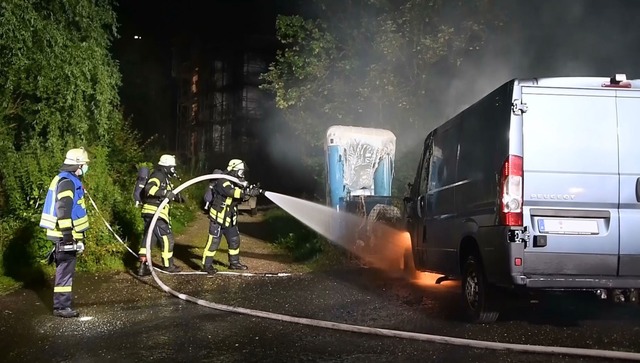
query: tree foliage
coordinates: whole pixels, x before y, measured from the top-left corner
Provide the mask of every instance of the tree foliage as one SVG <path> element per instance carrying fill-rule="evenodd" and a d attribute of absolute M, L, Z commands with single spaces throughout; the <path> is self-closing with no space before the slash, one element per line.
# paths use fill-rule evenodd
<path fill-rule="evenodd" d="M 441 86 L 442 74 L 451 71 L 482 45 L 487 29 L 500 23 L 498 11 L 491 0 L 459 1 L 441 0 L 346 0 L 338 2 L 317 1 L 319 16 L 315 19 L 306 19 L 300 16 L 278 16 L 276 23 L 276 35 L 282 44 L 275 61 L 263 76 L 265 83 L 262 88 L 274 92 L 277 106 L 281 109 L 292 128 L 310 145 L 319 146 L 327 127 L 336 124 L 386 128 L 394 131 L 415 132 L 417 126 L 423 123 L 427 111 L 434 107 Z"/>
<path fill-rule="evenodd" d="M 128 215 L 117 211 L 131 186 L 125 181 L 135 177 L 133 165 L 141 156 L 137 134 L 133 132 L 119 110 L 118 88 L 120 84 L 120 75 L 116 61 L 109 55 L 109 47 L 116 35 L 116 19 L 111 0 L 3 0 L 0 7 L 0 133 L 0 217 L 32 223 L 38 220 L 48 184 L 59 168 L 67 149 L 80 146 L 87 148 L 92 160 L 85 184 L 110 221 L 114 214 Z M 100 219 L 92 218 L 92 236 L 107 235 Z M 94 251 L 113 255 L 114 249 L 105 237 Z"/>

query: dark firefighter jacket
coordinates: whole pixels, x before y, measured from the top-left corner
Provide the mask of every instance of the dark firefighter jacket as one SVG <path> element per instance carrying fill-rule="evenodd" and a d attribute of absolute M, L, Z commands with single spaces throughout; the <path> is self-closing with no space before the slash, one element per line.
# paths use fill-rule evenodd
<path fill-rule="evenodd" d="M 144 188 L 143 197 L 144 195 L 142 210 L 141 212 L 143 217 L 150 217 L 154 215 L 162 201 L 166 198 L 164 197 L 174 188 L 165 172 L 160 169 L 155 169 L 151 174 Z M 161 218 L 170 224 L 169 211 L 169 203 L 167 203 L 159 214 L 159 218 Z"/>
<path fill-rule="evenodd" d="M 238 204 L 248 197 L 244 192 L 243 188 L 230 181 L 223 179 L 218 179 L 210 184 L 204 199 L 210 203 L 209 215 L 211 220 L 219 224 L 223 227 L 228 227 L 236 225 L 237 221 L 238 208 Z"/>

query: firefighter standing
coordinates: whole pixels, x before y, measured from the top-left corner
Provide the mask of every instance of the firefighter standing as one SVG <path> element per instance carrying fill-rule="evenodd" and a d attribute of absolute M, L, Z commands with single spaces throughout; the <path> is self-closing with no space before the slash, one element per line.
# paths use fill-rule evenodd
<path fill-rule="evenodd" d="M 146 238 L 149 232 L 152 219 L 162 201 L 167 198 L 171 201 L 183 202 L 182 198 L 172 192 L 173 188 L 169 178 L 177 177 L 175 156 L 166 154 L 161 156 L 156 168 L 151 174 L 144 188 L 143 195 L 142 217 L 144 221 L 144 233 L 139 252 L 140 264 L 138 271 L 138 276 L 146 276 L 151 274 L 150 267 L 146 258 L 147 253 L 146 248 Z M 162 267 L 164 271 L 175 273 L 182 270 L 174 264 L 173 253 L 175 241 L 170 225 L 169 210 L 169 204 L 166 204 L 159 214 L 157 221 L 153 230 L 153 238 L 160 242 L 162 249 L 161 253 Z"/>
<path fill-rule="evenodd" d="M 210 225 L 208 238 L 202 260 L 203 270 L 209 274 L 214 274 L 218 271 L 213 265 L 213 259 L 221 241 L 222 235 L 226 238 L 228 246 L 228 253 L 229 269 L 238 270 L 247 270 L 247 266 L 240 263 L 239 257 L 240 247 L 240 237 L 237 225 L 238 204 L 248 197 L 260 195 L 261 190 L 256 187 L 246 187 L 225 179 L 219 179 L 211 182 L 204 198 L 209 210 Z M 225 173 L 244 182 L 245 163 L 239 159 L 231 159 Z"/>
<path fill-rule="evenodd" d="M 75 271 L 77 254 L 84 251 L 84 233 L 89 227 L 84 198 L 84 188 L 79 178 L 87 173 L 89 160 L 87 152 L 82 148 L 68 150 L 59 174 L 53 178 L 49 186 L 40 222 L 40 226 L 46 229 L 47 238 L 54 243 L 54 247 L 49 256 L 49 262 L 55 261 L 56 267 L 53 296 L 53 316 L 69 318 L 76 317 L 80 314 L 72 308 L 72 282 Z"/>

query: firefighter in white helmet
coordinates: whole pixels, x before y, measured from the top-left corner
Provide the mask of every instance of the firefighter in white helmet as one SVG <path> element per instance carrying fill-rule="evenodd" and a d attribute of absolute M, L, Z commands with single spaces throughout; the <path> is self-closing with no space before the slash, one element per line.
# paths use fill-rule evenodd
<path fill-rule="evenodd" d="M 171 201 L 183 202 L 183 198 L 179 195 L 174 194 L 171 179 L 177 177 L 176 166 L 176 160 L 174 155 L 165 154 L 161 156 L 154 171 L 151 174 L 144 187 L 143 196 L 143 204 L 141 213 L 144 221 L 144 232 L 139 252 L 140 265 L 138 271 L 138 276 L 147 276 L 151 273 L 147 258 L 146 240 L 150 227 L 152 219 L 162 201 L 167 198 Z M 171 227 L 169 213 L 169 203 L 167 203 L 160 213 L 152 232 L 154 238 L 161 246 L 161 250 L 162 270 L 173 273 L 181 271 L 181 269 L 174 264 L 173 252 L 175 241 Z"/>
<path fill-rule="evenodd" d="M 213 265 L 213 259 L 224 234 L 228 245 L 228 253 L 229 269 L 238 270 L 246 270 L 247 266 L 241 263 L 239 258 L 240 248 L 240 237 L 237 225 L 238 204 L 252 196 L 257 196 L 263 191 L 255 186 L 246 186 L 245 175 L 246 165 L 241 159 L 231 159 L 225 173 L 238 179 L 242 185 L 225 179 L 218 179 L 211 182 L 204 197 L 209 210 L 210 225 L 208 238 L 202 260 L 203 270 L 209 274 L 214 274 L 218 271 Z M 214 171 L 215 174 L 223 171 Z"/>
<path fill-rule="evenodd" d="M 89 227 L 84 197 L 84 188 L 80 179 L 88 170 L 88 153 L 82 148 L 75 148 L 68 151 L 59 172 L 50 183 L 40 221 L 40 227 L 46 229 L 47 238 L 53 242 L 54 246 L 48 257 L 50 263 L 55 262 L 56 267 L 53 296 L 53 315 L 60 317 L 71 318 L 80 315 L 72 308 L 72 283 L 75 270 L 77 254 L 83 252 L 84 248 L 85 232 Z"/>

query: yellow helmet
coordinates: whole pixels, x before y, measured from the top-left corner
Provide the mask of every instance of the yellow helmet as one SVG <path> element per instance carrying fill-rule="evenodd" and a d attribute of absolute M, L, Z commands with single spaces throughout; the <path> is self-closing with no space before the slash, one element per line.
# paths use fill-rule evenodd
<path fill-rule="evenodd" d="M 82 147 L 76 148 L 68 150 L 65 157 L 64 164 L 69 165 L 82 165 L 86 164 L 90 161 L 88 155 L 87 151 Z"/>
<path fill-rule="evenodd" d="M 176 166 L 176 160 L 174 155 L 163 154 L 160 158 L 158 165 L 163 166 Z"/>

